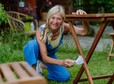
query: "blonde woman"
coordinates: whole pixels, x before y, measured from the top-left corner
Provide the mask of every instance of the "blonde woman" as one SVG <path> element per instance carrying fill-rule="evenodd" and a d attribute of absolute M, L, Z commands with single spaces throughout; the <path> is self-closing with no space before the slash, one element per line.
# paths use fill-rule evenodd
<path fill-rule="evenodd" d="M 25 58 L 29 65 L 33 67 L 39 65 L 39 61 L 37 64 L 37 60 L 41 60 L 45 65 L 47 67 L 48 73 L 48 78 L 49 80 L 62 81 L 60 82 L 68 81 L 70 79 L 70 75 L 67 69 L 67 67 L 71 67 L 74 63 L 74 60 L 68 59 L 63 60 L 59 59 L 56 55 L 57 50 L 58 52 L 58 47 L 62 44 L 62 40 L 63 38 L 64 32 L 70 32 L 70 28 L 69 24 L 65 23 L 64 24 L 65 17 L 65 13 L 64 9 L 61 5 L 57 5 L 53 7 L 49 10 L 49 11 L 47 15 L 47 20 L 46 24 L 42 25 L 38 28 L 36 33 L 36 37 L 35 39 L 28 42 L 24 48 L 24 52 Z M 74 25 L 77 34 L 83 35 L 85 34 L 85 30 L 77 27 L 75 26 Z M 84 12 L 82 11 L 81 11 L 79 12 Z"/>

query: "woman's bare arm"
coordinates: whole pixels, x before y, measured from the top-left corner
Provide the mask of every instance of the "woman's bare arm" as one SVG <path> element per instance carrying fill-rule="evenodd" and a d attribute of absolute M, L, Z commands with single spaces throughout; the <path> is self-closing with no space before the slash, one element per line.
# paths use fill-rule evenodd
<path fill-rule="evenodd" d="M 36 33 L 37 42 L 38 42 L 40 49 L 40 53 L 42 57 L 42 60 L 47 63 L 56 64 L 65 66 L 64 65 L 64 60 L 59 60 L 52 58 L 48 56 L 47 55 L 47 51 L 45 43 L 41 42 L 40 38 L 41 32 L 42 31 L 38 29 Z"/>
<path fill-rule="evenodd" d="M 86 35 L 88 32 L 89 31 L 85 28 L 78 27 L 74 25 L 73 26 L 75 30 L 77 35 Z M 71 28 L 69 24 L 68 23 L 64 23 L 64 27 L 65 33 L 68 32 L 72 33 L 71 32 Z"/>

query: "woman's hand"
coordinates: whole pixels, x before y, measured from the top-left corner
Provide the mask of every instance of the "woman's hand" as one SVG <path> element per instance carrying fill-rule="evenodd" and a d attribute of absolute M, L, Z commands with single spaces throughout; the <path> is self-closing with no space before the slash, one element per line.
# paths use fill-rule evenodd
<path fill-rule="evenodd" d="M 75 12 L 72 12 L 72 14 L 81 14 L 79 15 L 84 14 L 88 14 L 83 10 L 80 9 Z"/>
<path fill-rule="evenodd" d="M 75 61 L 70 59 L 66 59 L 65 61 L 64 59 L 64 65 L 65 67 L 69 67 L 74 66 L 72 65 L 76 62 Z"/>

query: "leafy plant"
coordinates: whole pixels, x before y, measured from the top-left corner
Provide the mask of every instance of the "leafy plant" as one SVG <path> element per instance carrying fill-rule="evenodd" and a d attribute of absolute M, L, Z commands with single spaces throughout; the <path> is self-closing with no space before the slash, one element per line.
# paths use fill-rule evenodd
<path fill-rule="evenodd" d="M 7 21 L 7 14 L 5 10 L 4 11 L 4 7 L 0 2 L 0 25 L 3 23 L 7 23 L 8 19 Z"/>
<path fill-rule="evenodd" d="M 23 2 L 24 2 L 24 0 L 20 0 Z"/>
<path fill-rule="evenodd" d="M 22 50 L 24 45 L 25 45 L 26 41 L 30 40 L 31 39 L 33 38 L 28 35 L 22 34 L 21 33 L 17 31 L 17 32 L 14 31 L 9 29 L 5 29 L 4 33 L 1 33 L 0 38 L 1 36 L 0 41 L 2 44 L 9 44 L 11 52 L 14 48 L 14 50 Z"/>
<path fill-rule="evenodd" d="M 113 13 L 114 11 L 114 0 L 73 0 L 73 9 L 75 10 L 82 9 L 86 11 L 88 13 Z"/>

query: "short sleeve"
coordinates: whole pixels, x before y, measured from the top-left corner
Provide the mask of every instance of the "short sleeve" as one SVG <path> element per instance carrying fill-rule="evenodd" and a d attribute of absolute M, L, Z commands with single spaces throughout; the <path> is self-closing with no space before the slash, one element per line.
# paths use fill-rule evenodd
<path fill-rule="evenodd" d="M 40 26 L 39 29 L 43 31 L 43 29 L 44 29 L 46 24 L 44 24 Z"/>

